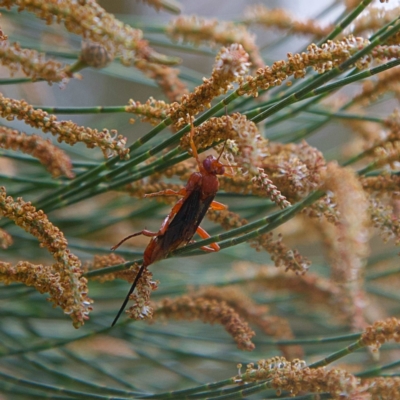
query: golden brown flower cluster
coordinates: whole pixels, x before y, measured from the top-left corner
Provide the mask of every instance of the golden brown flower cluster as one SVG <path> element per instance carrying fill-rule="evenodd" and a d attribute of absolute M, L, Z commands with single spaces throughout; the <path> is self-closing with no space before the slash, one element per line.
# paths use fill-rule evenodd
<path fill-rule="evenodd" d="M 39 287 L 44 284 L 42 283 L 45 273 L 51 271 L 51 277 L 56 285 L 62 286 L 62 290 L 58 290 L 54 289 L 54 293 L 59 293 L 59 297 L 51 297 L 51 301 L 60 306 L 66 314 L 70 315 L 76 328 L 80 327 L 88 317 L 91 301 L 87 296 L 88 289 L 86 279 L 82 277 L 81 263 L 78 258 L 67 249 L 67 242 L 62 232 L 50 222 L 42 210 L 36 211 L 35 207 L 29 202 L 24 202 L 20 197 L 15 202 L 12 197 L 6 195 L 5 187 L 0 187 L 0 213 L 3 217 L 11 219 L 18 226 L 19 226 L 39 240 L 41 247 L 46 247 L 57 262 L 51 267 L 36 266 L 32 272 L 28 263 L 23 262 L 17 265 L 16 269 L 12 269 L 9 264 L 5 265 L 5 270 L 11 270 L 7 279 L 12 279 L 13 274 L 27 282 L 36 285 L 35 280 L 35 270 L 38 274 L 37 278 Z"/>
<path fill-rule="evenodd" d="M 201 149 L 206 148 L 217 142 L 226 141 L 225 145 L 225 149 L 235 154 L 234 159 L 236 165 L 240 166 L 243 171 L 251 174 L 246 178 L 247 182 L 251 182 L 251 177 L 258 174 L 258 166 L 261 165 L 262 161 L 268 154 L 268 140 L 264 139 L 259 133 L 257 126 L 243 115 L 239 113 L 235 113 L 229 116 L 215 117 L 210 118 L 199 126 L 195 128 L 194 141 L 197 149 Z M 183 149 L 190 149 L 189 134 L 182 137 L 180 144 Z"/>
<path fill-rule="evenodd" d="M 363 186 L 364 190 L 368 192 L 376 192 L 380 193 L 395 192 L 399 190 L 400 184 L 400 175 L 394 174 L 384 174 L 374 177 L 366 177 L 364 176 L 360 177 L 360 181 Z"/>
<path fill-rule="evenodd" d="M 31 135 L 4 127 L 0 126 L 0 148 L 16 150 L 20 150 L 24 153 L 29 154 L 38 159 L 47 169 L 51 173 L 54 178 L 63 175 L 69 178 L 73 178 L 75 175 L 72 171 L 72 165 L 70 159 L 64 151 L 53 145 L 47 138 L 47 140 L 37 135 Z"/>
<path fill-rule="evenodd" d="M 400 320 L 394 317 L 384 320 L 375 322 L 372 326 L 367 327 L 361 336 L 360 340 L 364 346 L 371 346 L 377 349 L 383 344 L 390 340 L 395 340 L 396 342 L 400 342 Z"/>
<path fill-rule="evenodd" d="M 277 390 L 278 395 L 284 390 L 289 391 L 293 397 L 302 392 L 319 393 L 328 392 L 334 400 L 349 399 L 366 400 L 370 398 L 363 395 L 364 389 L 360 384 L 360 379 L 342 369 L 337 368 L 329 370 L 323 367 L 313 369 L 306 366 L 305 361 L 299 360 L 288 361 L 282 357 L 275 357 L 270 359 L 258 361 L 257 367 L 252 364 L 247 365 L 246 371 L 234 378 L 237 383 L 254 382 L 262 380 L 269 380 L 268 386 Z"/>
<path fill-rule="evenodd" d="M 117 134 L 115 130 L 109 131 L 106 129 L 100 132 L 96 129 L 80 126 L 72 121 L 57 121 L 57 117 L 39 109 L 34 109 L 32 105 L 23 100 L 18 100 L 7 98 L 0 94 L 0 116 L 10 121 L 16 118 L 23 121 L 30 126 L 41 129 L 45 133 L 49 132 L 56 137 L 58 141 L 73 145 L 79 142 L 85 143 L 88 148 L 98 147 L 102 150 L 104 155 L 108 158 L 108 153 L 117 154 L 122 158 L 129 159 L 129 149 L 125 149 L 126 139 L 122 136 Z"/>
<path fill-rule="evenodd" d="M 239 270 L 239 274 L 244 276 L 248 279 L 255 282 L 260 289 L 258 290 L 288 290 L 294 293 L 305 294 L 308 303 L 318 305 L 329 305 L 339 294 L 338 286 L 330 280 L 310 272 L 306 274 L 298 274 L 294 271 L 288 272 L 265 266 L 247 262 L 236 263 L 235 268 Z"/>
<path fill-rule="evenodd" d="M 311 193 L 321 185 L 322 179 L 326 164 L 323 154 L 319 150 L 303 141 L 299 144 L 291 143 L 286 144 L 274 143 L 270 143 L 267 150 L 269 155 L 264 158 L 260 166 L 267 173 L 269 178 L 290 202 L 295 202 Z"/>
<path fill-rule="evenodd" d="M 303 142 L 299 145 L 293 144 L 285 145 L 273 144 L 269 145 L 267 140 L 262 139 L 255 124 L 239 113 L 235 113 L 231 116 L 225 116 L 218 118 L 211 118 L 195 129 L 194 140 L 197 149 L 206 148 L 217 142 L 224 140 L 232 139 L 228 144 L 228 148 L 232 145 L 234 153 L 238 153 L 234 158 L 236 166 L 240 166 L 243 172 L 233 176 L 228 180 L 221 179 L 221 187 L 227 191 L 246 193 L 250 191 L 255 194 L 268 197 L 282 208 L 289 207 L 290 203 L 277 187 L 281 187 L 294 198 L 301 198 L 319 186 L 321 180 L 320 176 L 321 170 L 326 164 L 321 152 Z M 189 149 L 189 136 L 187 135 L 181 138 L 181 148 Z M 273 179 L 268 176 L 270 172 Z"/>
<path fill-rule="evenodd" d="M 339 217 L 338 225 L 325 224 L 326 243 L 331 261 L 333 280 L 341 286 L 343 293 L 338 298 L 342 312 L 351 320 L 354 329 L 361 329 L 364 325 L 363 310 L 365 306 L 364 294 L 362 289 L 363 275 L 365 260 L 369 253 L 368 238 L 369 215 L 368 211 L 369 203 L 361 184 L 353 171 L 349 169 L 339 167 L 336 163 L 329 163 L 327 167 L 325 181 L 323 186 L 324 190 L 333 192 L 336 200 Z"/>
<path fill-rule="evenodd" d="M 258 251 L 262 249 L 266 250 L 271 256 L 271 258 L 276 267 L 284 267 L 286 271 L 292 270 L 299 274 L 303 274 L 307 272 L 310 264 L 309 260 L 301 255 L 297 250 L 293 250 L 289 248 L 283 243 L 281 234 L 276 241 L 273 238 L 273 233 L 271 232 L 260 235 L 256 238 L 249 241 L 250 245 Z M 235 213 L 225 210 L 221 211 L 209 210 L 207 214 L 209 219 L 220 224 L 223 228 L 227 230 L 245 225 L 249 222 L 245 219 L 241 218 Z"/>
<path fill-rule="evenodd" d="M 177 19 L 173 20 L 167 28 L 166 32 L 172 39 L 195 44 L 195 45 L 206 44 L 213 46 L 220 45 L 228 46 L 235 43 L 242 45 L 244 49 L 249 55 L 251 63 L 257 68 L 263 67 L 264 63 L 255 42 L 255 36 L 247 31 L 246 27 L 241 24 L 213 19 L 208 20 L 194 16 L 179 16 Z"/>
<path fill-rule="evenodd" d="M 215 143 L 235 138 L 238 134 L 233 124 L 232 125 L 233 118 L 229 116 L 223 116 L 218 118 L 212 117 L 210 118 L 198 127 L 194 128 L 194 134 L 193 138 L 196 148 L 200 150 L 209 147 Z M 182 137 L 180 143 L 181 147 L 186 150 L 190 149 L 190 137 L 189 134 Z"/>
<path fill-rule="evenodd" d="M 233 44 L 227 48 L 222 47 L 216 58 L 212 75 L 210 79 L 203 78 L 203 84 L 197 87 L 192 94 L 182 96 L 181 103 L 172 103 L 169 116 L 178 127 L 191 121 L 188 117 L 193 116 L 210 106 L 210 102 L 216 97 L 227 92 L 232 86 L 232 82 L 237 82 L 241 81 L 243 75 L 247 72 L 249 65 L 248 61 L 249 57 L 241 45 L 237 44 Z"/>
<path fill-rule="evenodd" d="M 255 77 L 251 76 L 246 77 L 239 90 L 240 95 L 248 94 L 257 97 L 259 89 L 265 90 L 271 87 L 279 86 L 287 79 L 292 76 L 296 79 L 303 78 L 306 74 L 306 68 L 311 67 L 319 73 L 323 73 L 332 69 L 338 66 L 354 54 L 368 45 L 369 41 L 366 39 L 358 37 L 356 38 L 351 35 L 339 41 L 329 41 L 325 43 L 320 47 L 315 44 L 308 45 L 307 52 L 299 54 L 288 53 L 288 57 L 287 61 L 282 60 L 276 62 L 270 66 L 258 69 Z M 368 58 L 362 58 L 355 63 L 358 68 L 366 68 L 368 64 Z"/>
<path fill-rule="evenodd" d="M 278 235 L 278 239 L 273 240 L 273 233 L 271 232 L 259 236 L 259 237 L 250 241 L 251 246 L 257 250 L 264 249 L 269 253 L 276 267 L 284 267 L 286 272 L 287 271 L 291 270 L 301 275 L 305 274 L 308 270 L 311 263 L 308 259 L 300 254 L 298 250 L 289 248 L 282 240 L 283 238 L 281 234 Z"/>
<path fill-rule="evenodd" d="M 292 205 L 290 203 L 282 194 L 269 178 L 267 174 L 265 173 L 263 168 L 258 168 L 258 175 L 255 175 L 252 179 L 252 181 L 256 187 L 264 191 L 265 191 L 267 197 L 271 199 L 275 203 L 282 209 L 286 208 Z"/>
<path fill-rule="evenodd" d="M 0 248 L 5 249 L 6 249 L 13 244 L 13 241 L 11 235 L 3 229 L 0 228 Z"/>
<path fill-rule="evenodd" d="M 116 53 L 121 56 L 123 62 L 130 64 L 133 59 L 145 58 L 151 61 L 163 63 L 170 61 L 165 57 L 158 54 L 148 46 L 148 42 L 142 39 L 143 34 L 141 30 L 132 28 L 116 19 L 112 14 L 108 13 L 93 0 L 83 0 L 77 1 L 69 0 L 65 0 L 61 2 L 57 0 L 0 0 L 0 6 L 10 8 L 16 5 L 20 11 L 25 10 L 35 13 L 40 18 L 45 20 L 47 24 L 51 24 L 55 22 L 59 23 L 63 22 L 67 30 L 71 32 L 79 35 L 94 42 L 103 44 L 106 49 Z"/>
<path fill-rule="evenodd" d="M 388 92 L 388 91 L 393 92 L 399 97 L 400 95 L 400 68 L 393 68 L 382 72 L 377 75 L 377 79 L 371 80 L 373 79 L 366 80 L 362 85 L 362 91 L 353 98 L 353 103 L 359 103 L 363 105 L 367 105 L 375 101 L 380 97 Z"/>
<path fill-rule="evenodd" d="M 167 117 L 167 111 L 169 110 L 169 106 L 164 101 L 160 100 L 160 101 L 156 100 L 151 96 L 143 105 L 140 101 L 135 101 L 132 99 L 129 100 L 129 105 L 125 106 L 125 111 L 128 113 L 132 113 L 140 116 L 141 121 L 151 123 L 149 124 L 155 125 L 159 124 L 161 121 Z"/>
<path fill-rule="evenodd" d="M 43 79 L 50 83 L 55 82 L 65 82 L 67 78 L 71 78 L 72 74 L 69 72 L 68 67 L 64 67 L 62 63 L 52 59 L 46 60 L 44 55 L 32 49 L 21 48 L 18 43 L 11 44 L 6 41 L 0 42 L 0 54 L 1 64 L 8 67 L 10 70 L 12 75 L 21 68 L 25 75 L 32 78 L 32 80 Z"/>
<path fill-rule="evenodd" d="M 247 24 L 258 24 L 268 28 L 276 28 L 282 30 L 290 31 L 290 33 L 299 34 L 311 34 L 318 38 L 321 38 L 327 35 L 334 27 L 330 25 L 322 28 L 315 20 L 309 19 L 305 21 L 300 21 L 298 20 L 286 10 L 277 8 L 275 9 L 270 9 L 260 4 L 246 8 L 245 12 L 244 21 Z"/>
<path fill-rule="evenodd" d="M 137 285 L 134 293 L 130 295 L 130 300 L 134 303 L 126 312 L 131 319 L 138 320 L 151 320 L 153 317 L 153 307 L 150 303 L 150 297 L 152 292 L 157 289 L 159 282 L 152 280 L 153 274 L 145 268 L 140 279 L 137 283 Z M 140 266 L 135 266 L 133 270 L 131 267 L 132 276 L 136 277 L 136 276 L 139 271 Z"/>
<path fill-rule="evenodd" d="M 89 271 L 101 270 L 102 269 L 108 267 L 125 263 L 126 261 L 123 257 L 114 253 L 111 253 L 107 255 L 95 255 L 92 262 L 86 262 L 82 267 L 83 272 L 85 273 Z M 95 276 L 89 279 L 97 280 L 101 282 L 111 281 L 117 278 L 126 280 L 132 282 L 137 274 L 131 269 L 126 269 L 128 270 L 123 270 L 112 273 L 104 274 Z"/>
<path fill-rule="evenodd" d="M 350 27 L 344 32 L 348 31 L 355 35 L 356 35 L 374 32 L 378 30 L 393 20 L 397 18 L 400 12 L 400 7 L 395 7 L 388 9 L 380 7 L 374 6 L 370 6 L 360 15 L 357 18 Z"/>
<path fill-rule="evenodd" d="M 374 167 L 377 169 L 389 165 L 393 167 L 395 162 L 400 160 L 400 140 L 396 140 L 394 141 L 387 141 L 378 146 L 374 148 L 374 158 L 375 156 Z"/>
<path fill-rule="evenodd" d="M 256 325 L 267 335 L 281 339 L 290 339 L 294 337 L 288 321 L 284 318 L 268 315 L 268 307 L 264 305 L 257 305 L 250 297 L 246 295 L 242 287 L 235 286 L 221 287 L 214 287 L 212 286 L 203 288 L 198 291 L 191 293 L 191 297 L 196 298 L 202 298 L 210 300 L 224 301 L 230 306 L 245 320 Z M 284 355 L 293 358 L 299 357 L 303 352 L 300 346 L 278 346 Z"/>
<path fill-rule="evenodd" d="M 380 230 L 381 235 L 382 239 L 386 242 L 390 240 L 394 240 L 397 246 L 400 242 L 400 220 L 394 212 L 392 205 L 386 205 L 381 202 L 378 198 L 374 197 L 370 197 L 370 207 L 369 209 L 373 225 Z"/>
<path fill-rule="evenodd" d="M 371 397 L 367 400 L 393 400 L 399 398 L 400 388 L 400 377 L 376 377 L 362 380 L 367 388 L 367 392 Z"/>
<path fill-rule="evenodd" d="M 60 306 L 64 311 L 64 313 L 70 315 L 73 321 L 74 327 L 77 328 L 84 324 L 84 320 L 88 319 L 88 314 L 91 309 L 90 305 L 92 301 L 86 296 L 85 289 L 87 292 L 86 282 L 85 278 L 79 278 L 79 283 L 76 279 L 74 284 L 78 283 L 81 293 L 80 298 L 72 298 L 74 290 L 71 282 L 67 280 L 65 275 L 56 264 L 51 266 L 37 265 L 32 264 L 26 261 L 20 261 L 14 266 L 9 263 L 0 261 L 0 281 L 4 282 L 6 285 L 11 283 L 18 282 L 22 283 L 28 286 L 32 286 L 41 293 L 49 293 L 50 297 L 47 299 L 56 306 Z"/>
<path fill-rule="evenodd" d="M 173 299 L 165 299 L 156 305 L 154 313 L 154 317 L 162 317 L 167 319 L 190 320 L 200 320 L 206 323 L 214 324 L 219 322 L 233 338 L 236 342 L 239 349 L 250 351 L 254 349 L 254 345 L 251 340 L 255 333 L 249 327 L 246 322 L 242 321 L 234 309 L 228 306 L 225 301 L 210 300 L 201 297 L 195 298 L 186 295 L 181 297 Z"/>
<path fill-rule="evenodd" d="M 8 38 L 9 37 L 5 34 L 4 33 L 2 29 L 0 27 L 0 41 L 3 42 L 1 41 L 6 41 Z"/>

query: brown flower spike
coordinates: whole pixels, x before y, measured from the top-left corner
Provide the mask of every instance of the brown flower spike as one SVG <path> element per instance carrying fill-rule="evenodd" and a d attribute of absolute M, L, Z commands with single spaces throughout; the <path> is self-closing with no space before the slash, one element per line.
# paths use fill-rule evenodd
<path fill-rule="evenodd" d="M 2 271 L 3 279 L 8 283 L 13 280 L 23 282 L 30 286 L 41 288 L 47 287 L 45 291 L 49 291 L 51 295 L 50 299 L 53 303 L 58 305 L 72 318 L 74 327 L 78 328 L 83 325 L 91 309 L 90 305 L 92 301 L 88 296 L 87 280 L 82 275 L 81 264 L 78 258 L 67 249 L 67 242 L 62 232 L 50 222 L 42 210 L 36 211 L 35 207 L 19 198 L 15 201 L 11 196 L 7 196 L 5 188 L 0 187 L 0 215 L 13 221 L 19 226 L 39 240 L 41 247 L 45 247 L 52 255 L 57 262 L 50 267 L 34 266 L 27 262 L 20 262 L 14 267 L 7 263 L 2 263 Z M 49 285 L 44 285 L 47 274 Z"/>

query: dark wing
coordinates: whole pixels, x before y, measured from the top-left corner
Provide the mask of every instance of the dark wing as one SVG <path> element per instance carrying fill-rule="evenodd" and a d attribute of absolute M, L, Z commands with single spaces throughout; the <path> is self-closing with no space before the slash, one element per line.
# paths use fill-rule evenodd
<path fill-rule="evenodd" d="M 170 223 L 164 235 L 158 237 L 158 240 L 162 248 L 166 254 L 190 242 L 212 202 L 215 196 L 210 196 L 205 199 L 201 200 L 201 186 L 193 190 L 186 199 L 177 213 Z"/>

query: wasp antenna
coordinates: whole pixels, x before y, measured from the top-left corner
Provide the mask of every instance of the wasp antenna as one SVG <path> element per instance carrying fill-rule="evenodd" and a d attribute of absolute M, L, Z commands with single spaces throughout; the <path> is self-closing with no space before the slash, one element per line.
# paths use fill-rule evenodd
<path fill-rule="evenodd" d="M 226 139 L 223 146 L 222 150 L 217 159 L 217 161 L 219 161 L 225 149 L 226 145 L 228 139 Z M 230 125 L 230 122 L 228 118 L 227 110 L 227 106 L 225 104 L 225 109 L 226 123 L 226 127 L 228 124 L 228 120 Z"/>
<path fill-rule="evenodd" d="M 130 295 L 132 294 L 144 270 L 145 266 L 146 265 L 142 265 L 137 275 L 136 276 L 134 281 L 122 305 L 117 315 L 112 323 L 112 327 L 115 325 L 118 320 L 120 316 L 124 310 L 129 300 Z"/>
<path fill-rule="evenodd" d="M 126 237 L 117 244 L 112 247 L 111 248 L 112 251 L 116 250 L 119 247 L 126 241 L 131 238 L 143 234 L 143 231 L 139 231 L 141 232 L 138 232 L 134 234 L 130 235 Z"/>

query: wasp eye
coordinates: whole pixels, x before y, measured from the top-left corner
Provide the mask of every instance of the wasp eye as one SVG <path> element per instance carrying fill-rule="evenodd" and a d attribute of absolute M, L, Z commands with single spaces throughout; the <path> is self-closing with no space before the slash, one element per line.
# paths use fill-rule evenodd
<path fill-rule="evenodd" d="M 212 172 L 212 167 L 215 160 L 215 157 L 211 156 L 207 156 L 203 161 L 203 166 L 207 172 Z"/>

